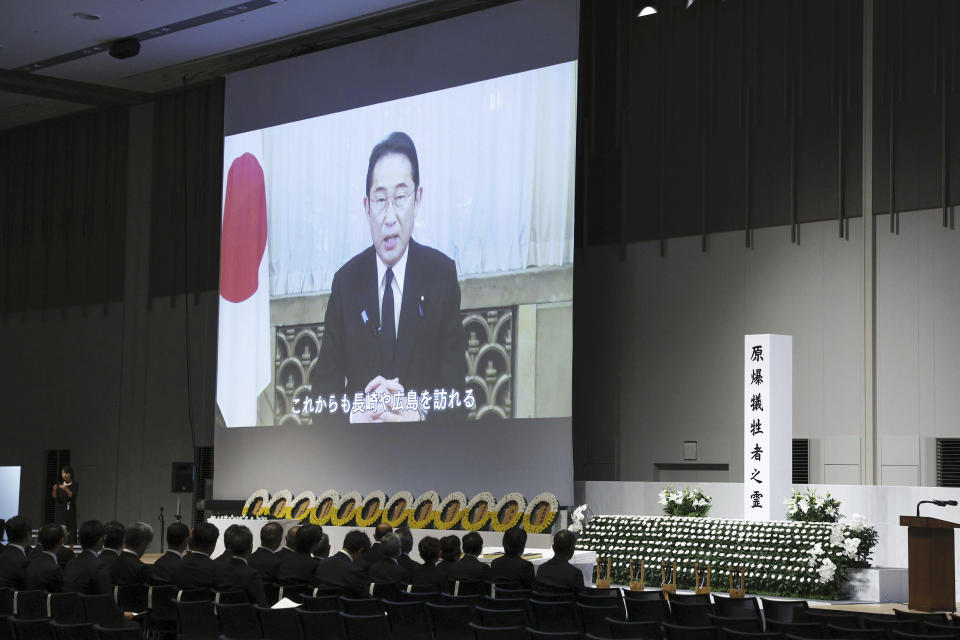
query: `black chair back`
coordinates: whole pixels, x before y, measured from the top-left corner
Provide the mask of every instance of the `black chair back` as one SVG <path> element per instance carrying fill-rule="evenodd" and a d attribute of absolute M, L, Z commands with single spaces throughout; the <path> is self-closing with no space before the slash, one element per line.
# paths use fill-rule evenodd
<path fill-rule="evenodd" d="M 48 594 L 47 602 L 48 616 L 60 624 L 77 624 L 86 622 L 82 603 L 78 594 L 73 592 Z"/>
<path fill-rule="evenodd" d="M 765 622 L 774 621 L 790 623 L 795 622 L 807 622 L 806 612 L 809 607 L 806 600 L 777 600 L 766 598 L 760 598 Z"/>
<path fill-rule="evenodd" d="M 311 593 L 312 597 L 339 597 L 342 593 L 342 588 L 335 586 L 318 586 L 313 589 Z"/>
<path fill-rule="evenodd" d="M 25 618 L 11 618 L 15 636 L 19 640 L 56 640 L 55 632 L 48 619 L 44 618 L 31 619 Z"/>
<path fill-rule="evenodd" d="M 11 620 L 13 616 L 9 615 L 0 615 L 0 640 L 16 640 Z"/>
<path fill-rule="evenodd" d="M 530 622 L 525 608 L 519 607 L 515 609 L 488 609 L 484 607 L 477 607 L 475 610 L 476 619 L 478 624 L 485 627 L 524 627 L 528 626 Z"/>
<path fill-rule="evenodd" d="M 542 591 L 532 590 L 529 596 L 529 599 L 544 602 L 568 602 L 575 601 L 575 597 L 572 592 L 556 591 Z"/>
<path fill-rule="evenodd" d="M 459 605 L 474 608 L 482 604 L 484 596 L 476 594 L 468 595 L 463 595 L 441 594 L 442 605 L 454 606 Z"/>
<path fill-rule="evenodd" d="M 346 631 L 339 611 L 308 611 L 298 607 L 297 611 L 301 626 L 305 637 L 311 639 L 334 640 L 346 640 Z"/>
<path fill-rule="evenodd" d="M 730 630 L 749 633 L 759 633 L 763 631 L 761 618 L 731 617 L 720 616 L 712 614 L 708 614 L 708 624 L 726 630 Z"/>
<path fill-rule="evenodd" d="M 860 618 L 857 614 L 845 612 L 838 612 L 820 611 L 808 608 L 807 615 L 808 622 L 816 622 L 849 629 L 862 629 Z"/>
<path fill-rule="evenodd" d="M 212 601 L 213 593 L 211 590 L 203 588 L 190 588 L 188 589 L 183 589 L 178 591 L 176 597 L 177 601 L 193 602 L 208 601 Z"/>
<path fill-rule="evenodd" d="M 454 580 L 450 588 L 452 595 L 461 596 L 482 596 L 491 592 L 485 582 L 481 580 Z"/>
<path fill-rule="evenodd" d="M 59 623 L 50 619 L 49 623 L 53 628 L 57 640 L 96 640 L 93 625 L 89 623 Z"/>
<path fill-rule="evenodd" d="M 345 613 L 356 616 L 383 614 L 383 610 L 382 605 L 379 600 L 372 598 L 350 598 L 340 595 L 339 600 L 341 610 Z"/>
<path fill-rule="evenodd" d="M 280 585 L 272 582 L 264 582 L 265 599 L 268 605 L 271 606 L 279 601 Z"/>
<path fill-rule="evenodd" d="M 175 606 L 178 622 L 179 640 L 210 640 L 218 637 L 220 633 L 218 621 L 211 601 L 176 601 Z"/>
<path fill-rule="evenodd" d="M 714 611 L 713 605 L 700 603 L 686 602 L 676 602 L 672 598 L 670 603 L 671 617 L 671 622 L 678 625 L 689 626 L 710 626 L 711 623 L 709 617 Z"/>
<path fill-rule="evenodd" d="M 674 593 L 669 595 L 669 599 L 672 606 L 673 603 L 698 604 L 704 604 L 709 605 L 713 604 L 711 594 L 688 594 Z"/>
<path fill-rule="evenodd" d="M 927 621 L 922 621 L 923 628 L 927 635 L 948 635 L 960 639 L 960 625 L 956 624 L 957 617 L 953 617 L 954 624 L 940 624 Z"/>
<path fill-rule="evenodd" d="M 765 630 L 807 638 L 823 638 L 828 637 L 825 626 L 819 623 L 803 622 L 785 622 L 767 619 Z"/>
<path fill-rule="evenodd" d="M 785 637 L 782 634 L 773 632 L 745 631 L 727 628 L 720 628 L 720 635 L 728 640 L 781 640 Z"/>
<path fill-rule="evenodd" d="M 468 625 L 473 621 L 471 607 L 463 605 L 437 605 L 426 603 L 431 625 L 435 640 L 472 640 L 473 634 Z"/>
<path fill-rule="evenodd" d="M 759 603 L 757 597 L 734 598 L 714 594 L 714 600 L 715 610 L 718 615 L 729 618 L 753 618 L 762 619 Z"/>
<path fill-rule="evenodd" d="M 229 637 L 233 640 L 258 639 L 262 637 L 258 619 L 252 605 L 248 603 L 238 603 L 232 604 L 214 603 L 216 615 L 219 622 L 219 629 L 220 633 Z"/>
<path fill-rule="evenodd" d="M 418 601 L 407 602 L 384 600 L 383 605 L 386 611 L 391 633 L 393 638 L 402 638 L 412 640 L 431 640 L 432 634 L 431 627 L 425 603 Z"/>
<path fill-rule="evenodd" d="M 47 595 L 46 591 L 40 590 L 22 590 L 14 592 L 13 612 L 14 617 L 34 620 L 47 617 Z"/>
<path fill-rule="evenodd" d="M 529 640 L 530 636 L 527 630 L 523 626 L 511 627 L 486 627 L 470 622 L 469 627 L 473 633 L 474 640 Z"/>
<path fill-rule="evenodd" d="M 664 600 L 637 600 L 630 598 L 626 598 L 625 603 L 627 610 L 627 618 L 632 621 L 653 622 L 661 623 L 666 622 L 669 618 L 670 612 L 668 603 Z"/>
<path fill-rule="evenodd" d="M 609 638 L 637 639 L 660 640 L 661 636 L 659 623 L 655 622 L 634 622 L 607 618 L 606 620 L 610 630 Z"/>
<path fill-rule="evenodd" d="M 143 635 L 139 628 L 134 622 L 130 625 L 119 628 L 109 628 L 98 625 L 93 625 L 94 630 L 100 640 L 142 640 Z"/>
<path fill-rule="evenodd" d="M 215 591 L 213 601 L 218 604 L 240 604 L 249 603 L 249 599 L 245 591 L 241 590 L 228 590 L 226 591 Z"/>
<path fill-rule="evenodd" d="M 940 624 L 949 624 L 946 613 L 940 613 L 932 612 L 928 613 L 912 612 L 894 608 L 893 612 L 897 619 L 928 621 Z"/>
<path fill-rule="evenodd" d="M 278 609 L 266 608 L 255 605 L 253 607 L 258 619 L 263 638 L 290 640 L 303 640 L 303 634 L 297 610 L 292 608 Z"/>
<path fill-rule="evenodd" d="M 520 599 L 528 600 L 532 595 L 532 590 L 521 588 L 510 588 L 504 587 L 499 584 L 495 584 L 493 590 L 493 598 Z"/>
<path fill-rule="evenodd" d="M 118 585 L 114 587 L 114 599 L 122 611 L 142 613 L 148 610 L 148 589 L 146 585 L 140 584 L 131 584 L 127 585 Z"/>
<path fill-rule="evenodd" d="M 310 611 L 339 611 L 340 607 L 340 601 L 339 596 L 322 596 L 318 597 L 308 596 L 303 596 L 300 608 Z"/>
<path fill-rule="evenodd" d="M 636 591 L 624 590 L 622 593 L 624 600 L 646 601 L 650 600 L 659 601 L 664 601 L 665 599 L 664 593 L 660 589 L 653 590 Z"/>
<path fill-rule="evenodd" d="M 81 594 L 79 597 L 82 603 L 86 621 L 109 628 L 118 628 L 123 626 L 123 614 L 110 594 L 97 594 L 93 595 Z"/>
<path fill-rule="evenodd" d="M 581 636 L 580 632 L 550 632 L 527 628 L 531 640 L 580 640 Z"/>
<path fill-rule="evenodd" d="M 533 628 L 539 631 L 568 632 L 579 633 L 582 628 L 577 617 L 577 610 L 572 601 L 560 602 L 548 602 L 531 599 L 529 605 L 533 620 Z"/>
<path fill-rule="evenodd" d="M 10 588 L 4 587 L 0 589 L 0 616 L 12 616 L 13 614 L 14 590 Z"/>
<path fill-rule="evenodd" d="M 831 624 L 826 625 L 829 636 L 833 638 L 842 638 L 850 640 L 886 640 L 886 630 L 878 629 L 868 629 L 844 627 Z"/>
<path fill-rule="evenodd" d="M 670 623 L 662 623 L 665 640 L 716 640 L 718 630 L 712 626 L 683 626 Z"/>
<path fill-rule="evenodd" d="M 346 631 L 347 640 L 383 640 L 390 637 L 390 633 L 387 619 L 383 614 L 365 615 L 353 615 L 341 612 L 340 615 L 343 620 Z"/>
<path fill-rule="evenodd" d="M 603 606 L 593 606 L 577 602 L 576 607 L 582 626 L 583 632 L 602 636 L 609 632 L 609 625 L 606 618 L 619 619 L 625 619 L 622 607 L 617 605 Z"/>

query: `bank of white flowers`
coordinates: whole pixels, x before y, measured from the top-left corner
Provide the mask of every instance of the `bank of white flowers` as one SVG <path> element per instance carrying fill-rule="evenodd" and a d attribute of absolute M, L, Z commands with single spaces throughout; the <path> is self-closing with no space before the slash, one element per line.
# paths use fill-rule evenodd
<path fill-rule="evenodd" d="M 876 529 L 867 526 L 862 516 L 855 515 L 841 523 L 817 523 L 792 521 L 754 522 L 742 520 L 706 518 L 597 515 L 584 526 L 578 540 L 577 547 L 595 551 L 601 559 L 612 558 L 612 582 L 626 585 L 629 581 L 628 565 L 630 561 L 645 561 L 647 586 L 659 586 L 661 562 L 677 562 L 679 587 L 692 588 L 694 564 L 711 565 L 713 589 L 722 592 L 728 585 L 728 573 L 730 565 L 745 568 L 747 591 L 754 594 L 794 597 L 841 599 L 849 568 L 869 566 L 870 554 L 877 541 Z"/>

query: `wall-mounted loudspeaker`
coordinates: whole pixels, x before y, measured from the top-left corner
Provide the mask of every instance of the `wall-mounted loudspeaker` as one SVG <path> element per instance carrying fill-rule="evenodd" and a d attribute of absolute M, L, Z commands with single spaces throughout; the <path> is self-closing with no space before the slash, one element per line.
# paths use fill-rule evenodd
<path fill-rule="evenodd" d="M 171 487 L 173 493 L 194 493 L 194 462 L 172 462 Z"/>

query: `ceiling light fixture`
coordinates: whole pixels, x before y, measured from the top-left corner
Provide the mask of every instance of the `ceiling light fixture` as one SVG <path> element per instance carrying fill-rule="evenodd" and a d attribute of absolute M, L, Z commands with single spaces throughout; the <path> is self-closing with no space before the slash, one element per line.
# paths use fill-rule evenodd
<path fill-rule="evenodd" d="M 76 12 L 72 14 L 74 18 L 90 21 L 96 21 L 101 19 L 101 16 L 96 14 L 84 12 Z"/>

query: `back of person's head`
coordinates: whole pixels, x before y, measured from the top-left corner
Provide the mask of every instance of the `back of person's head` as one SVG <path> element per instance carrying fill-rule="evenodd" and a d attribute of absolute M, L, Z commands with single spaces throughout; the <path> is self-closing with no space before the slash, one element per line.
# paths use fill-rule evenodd
<path fill-rule="evenodd" d="M 448 535 L 440 539 L 441 553 L 441 558 L 445 561 L 451 562 L 459 559 L 461 555 L 461 542 L 459 537 L 455 535 Z"/>
<path fill-rule="evenodd" d="M 379 523 L 375 528 L 373 536 L 375 541 L 381 541 L 384 536 L 392 532 L 393 528 L 389 525 L 385 523 Z"/>
<path fill-rule="evenodd" d="M 351 530 L 345 536 L 342 548 L 352 555 L 357 555 L 363 553 L 370 548 L 370 543 L 369 538 L 365 532 L 358 530 Z"/>
<path fill-rule="evenodd" d="M 285 538 L 285 546 L 291 549 L 295 549 L 295 541 L 300 528 L 299 524 L 293 526 L 287 530 Z"/>
<path fill-rule="evenodd" d="M 552 547 L 555 555 L 568 560 L 572 556 L 575 549 L 576 541 L 576 537 L 574 533 L 566 529 L 562 529 L 554 535 Z"/>
<path fill-rule="evenodd" d="M 104 525 L 98 520 L 89 520 L 82 523 L 78 530 L 78 540 L 82 548 L 95 551 L 99 549 L 102 544 L 104 533 Z"/>
<path fill-rule="evenodd" d="M 125 547 L 136 552 L 141 555 L 146 551 L 153 539 L 154 535 L 152 526 L 143 522 L 135 522 L 126 528 L 124 545 Z"/>
<path fill-rule="evenodd" d="M 125 532 L 125 528 L 123 524 L 115 520 L 104 526 L 104 547 L 116 550 L 120 549 L 124 542 Z"/>
<path fill-rule="evenodd" d="M 525 549 L 525 545 L 527 540 L 527 533 L 522 527 L 515 527 L 506 531 L 503 536 L 502 545 L 506 556 L 518 556 L 522 555 Z"/>
<path fill-rule="evenodd" d="M 320 539 L 319 545 L 313 555 L 319 558 L 324 558 L 329 557 L 330 552 L 331 548 L 329 537 L 326 533 L 322 533 Z"/>
<path fill-rule="evenodd" d="M 203 522 L 195 528 L 189 541 L 190 549 L 199 552 L 209 554 L 213 552 L 220 534 L 216 526 L 208 522 Z"/>
<path fill-rule="evenodd" d="M 64 539 L 63 530 L 60 524 L 53 523 L 47 523 L 38 531 L 38 541 L 43 551 L 56 551 Z"/>
<path fill-rule="evenodd" d="M 420 556 L 424 564 L 429 565 L 435 564 L 440 555 L 441 549 L 441 543 L 439 539 L 431 536 L 426 536 L 419 541 L 418 548 Z"/>
<path fill-rule="evenodd" d="M 234 524 L 230 524 L 224 532 L 223 537 L 224 542 L 224 546 L 226 550 L 231 550 L 231 539 L 233 535 L 238 529 L 242 525 Z"/>
<path fill-rule="evenodd" d="M 168 526 L 166 533 L 166 541 L 169 548 L 174 550 L 181 551 L 184 549 L 190 534 L 189 528 L 181 522 L 175 522 Z"/>
<path fill-rule="evenodd" d="M 384 557 L 395 559 L 399 557 L 401 552 L 400 538 L 393 532 L 386 534 L 381 538 L 380 542 Z"/>
<path fill-rule="evenodd" d="M 305 553 L 310 554 L 318 547 L 323 532 L 320 526 L 312 524 L 300 525 L 295 540 L 295 550 L 300 553 Z"/>
<path fill-rule="evenodd" d="M 240 525 L 236 525 L 229 538 L 229 549 L 235 556 L 246 557 L 252 551 L 253 538 L 251 530 L 246 526 Z"/>
<path fill-rule="evenodd" d="M 393 532 L 399 537 L 401 546 L 401 554 L 409 554 L 413 548 L 413 537 L 409 527 L 400 527 Z"/>
<path fill-rule="evenodd" d="M 478 556 L 482 553 L 483 545 L 483 540 L 479 533 L 474 531 L 467 533 L 462 540 L 463 553 Z"/>
<path fill-rule="evenodd" d="M 24 546 L 28 545 L 30 541 L 31 531 L 31 524 L 28 519 L 20 515 L 16 515 L 8 520 L 4 525 L 7 536 L 8 543 Z"/>
<path fill-rule="evenodd" d="M 415 146 L 408 134 L 401 132 L 393 132 L 375 146 L 372 151 L 369 160 L 366 181 L 366 195 L 369 195 L 372 184 L 374 168 L 381 158 L 391 154 L 399 154 L 405 156 L 411 165 L 411 177 L 414 182 L 414 187 L 419 187 L 419 164 Z"/>
<path fill-rule="evenodd" d="M 280 546 L 284 534 L 282 526 L 279 523 L 273 522 L 265 525 L 260 532 L 260 540 L 261 546 L 274 551 Z"/>

